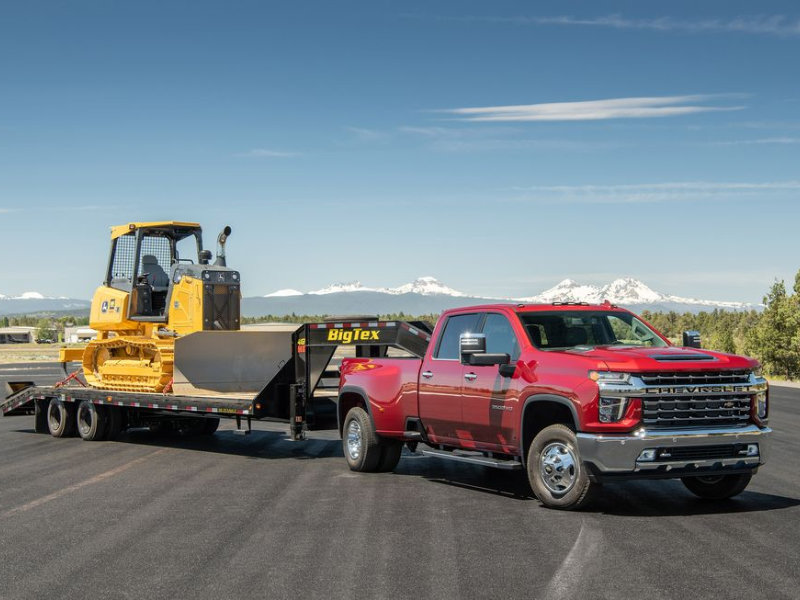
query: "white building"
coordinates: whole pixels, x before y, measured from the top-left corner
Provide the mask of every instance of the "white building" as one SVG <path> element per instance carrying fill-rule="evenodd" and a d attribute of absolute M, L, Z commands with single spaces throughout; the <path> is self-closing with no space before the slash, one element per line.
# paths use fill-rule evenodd
<path fill-rule="evenodd" d="M 35 342 L 36 331 L 35 327 L 16 326 L 12 327 L 6 327 L 0 328 L 0 344 L 31 343 Z"/>
<path fill-rule="evenodd" d="M 78 343 L 87 342 L 97 338 L 97 331 L 87 326 L 78 326 L 76 327 L 65 327 L 64 336 L 64 342 L 69 343 Z"/>

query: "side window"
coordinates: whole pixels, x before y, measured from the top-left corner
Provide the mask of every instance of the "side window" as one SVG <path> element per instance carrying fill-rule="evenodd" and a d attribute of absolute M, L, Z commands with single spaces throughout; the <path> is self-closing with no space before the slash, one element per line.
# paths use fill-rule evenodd
<path fill-rule="evenodd" d="M 134 234 L 127 234 L 119 237 L 115 240 L 114 255 L 111 272 L 111 279 L 115 281 L 124 281 L 129 282 L 133 280 L 134 257 L 136 245 L 136 238 Z"/>
<path fill-rule="evenodd" d="M 487 353 L 505 353 L 510 355 L 512 361 L 519 359 L 520 349 L 516 334 L 507 318 L 504 315 L 493 313 L 488 314 L 483 328 L 483 332 L 486 337 L 486 348 Z"/>
<path fill-rule="evenodd" d="M 459 359 L 459 338 L 462 333 L 471 332 L 476 332 L 480 313 L 450 316 L 444 326 L 435 356 L 438 359 Z"/>

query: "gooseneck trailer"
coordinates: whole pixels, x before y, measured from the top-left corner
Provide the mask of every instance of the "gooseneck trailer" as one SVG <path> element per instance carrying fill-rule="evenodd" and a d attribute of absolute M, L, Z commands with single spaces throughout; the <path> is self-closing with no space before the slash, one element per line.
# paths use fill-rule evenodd
<path fill-rule="evenodd" d="M 34 413 L 36 432 L 62 437 L 76 434 L 88 441 L 112 439 L 127 428 L 148 427 L 154 430 L 171 429 L 189 433 L 213 434 L 222 418 L 236 419 L 236 433 L 249 434 L 253 420 L 288 423 L 290 439 L 303 440 L 308 430 L 336 429 L 342 420 L 337 403 L 339 372 L 331 363 L 337 348 L 350 348 L 350 356 L 376 358 L 389 355 L 423 357 L 430 339 L 431 327 L 425 322 L 382 321 L 372 317 L 344 317 L 295 327 L 284 326 L 272 331 L 205 332 L 201 347 L 193 348 L 193 334 L 178 339 L 174 377 L 165 391 L 157 393 L 103 390 L 83 385 L 79 377 L 80 370 L 70 373 L 69 363 L 64 363 L 65 381 L 51 387 L 22 381 L 7 383 L 6 399 L 0 401 L 0 408 L 5 416 Z M 200 351 L 209 347 L 209 335 L 220 336 L 219 345 L 227 349 L 225 358 Z M 224 338 L 233 334 L 237 336 L 235 345 Z"/>

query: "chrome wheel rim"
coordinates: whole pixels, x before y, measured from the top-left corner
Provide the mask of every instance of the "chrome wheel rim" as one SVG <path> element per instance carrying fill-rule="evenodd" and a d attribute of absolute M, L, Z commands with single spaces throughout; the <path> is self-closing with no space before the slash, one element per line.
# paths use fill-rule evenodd
<path fill-rule="evenodd" d="M 573 487 L 578 476 L 578 461 L 572 449 L 566 444 L 559 442 L 554 442 L 546 446 L 540 454 L 539 465 L 541 480 L 549 491 L 555 494 L 565 494 Z"/>
<path fill-rule="evenodd" d="M 362 452 L 362 430 L 360 425 L 357 420 L 353 420 L 348 424 L 347 435 L 347 449 L 348 457 L 353 461 L 358 460 Z"/>

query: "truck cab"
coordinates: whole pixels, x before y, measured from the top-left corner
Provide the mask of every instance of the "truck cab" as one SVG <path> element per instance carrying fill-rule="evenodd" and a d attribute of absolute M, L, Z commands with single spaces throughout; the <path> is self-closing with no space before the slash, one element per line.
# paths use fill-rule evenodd
<path fill-rule="evenodd" d="M 345 358 L 342 365 L 339 408 L 345 455 L 354 470 L 391 470 L 398 462 L 403 443 L 424 444 L 423 453 L 497 468 L 527 470 L 533 492 L 546 506 L 574 509 L 587 503 L 605 481 L 635 478 L 681 478 L 689 490 L 704 498 L 726 498 L 741 492 L 766 457 L 768 387 L 756 360 L 697 348 L 675 346 L 644 320 L 617 306 L 560 303 L 548 305 L 486 305 L 447 310 L 437 322 L 424 357 Z"/>

